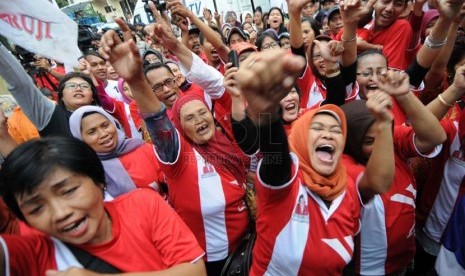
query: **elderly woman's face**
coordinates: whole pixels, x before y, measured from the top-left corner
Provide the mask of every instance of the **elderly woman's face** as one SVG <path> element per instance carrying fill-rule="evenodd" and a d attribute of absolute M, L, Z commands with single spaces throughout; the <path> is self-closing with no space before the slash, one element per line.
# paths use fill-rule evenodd
<path fill-rule="evenodd" d="M 332 175 L 336 169 L 341 157 L 345 144 L 345 139 L 343 135 L 342 129 L 338 121 L 333 116 L 323 113 L 315 115 L 310 125 L 308 140 L 308 144 L 309 156 L 311 165 L 314 170 L 321 175 L 326 176 Z"/>
<path fill-rule="evenodd" d="M 185 104 L 181 107 L 180 114 L 180 119 L 181 125 L 186 136 L 193 142 L 197 144 L 204 144 L 208 142 L 214 135 L 216 130 L 212 114 L 208 108 L 204 103 L 198 100 L 194 100 Z"/>

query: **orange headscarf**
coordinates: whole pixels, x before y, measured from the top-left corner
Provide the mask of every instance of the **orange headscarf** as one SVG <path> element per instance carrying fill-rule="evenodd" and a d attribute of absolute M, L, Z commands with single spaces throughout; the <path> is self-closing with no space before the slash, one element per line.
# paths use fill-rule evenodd
<path fill-rule="evenodd" d="M 341 161 L 339 160 L 335 171 L 329 176 L 323 176 L 316 172 L 312 167 L 309 156 L 308 143 L 309 127 L 315 115 L 326 112 L 338 116 L 341 123 L 341 127 L 345 141 L 347 132 L 346 118 L 342 110 L 337 105 L 328 104 L 307 112 L 300 118 L 295 121 L 288 139 L 291 149 L 299 158 L 299 168 L 303 177 L 304 182 L 311 191 L 319 195 L 324 201 L 331 201 L 333 200 L 344 191 L 347 183 L 346 178 L 346 170 Z"/>

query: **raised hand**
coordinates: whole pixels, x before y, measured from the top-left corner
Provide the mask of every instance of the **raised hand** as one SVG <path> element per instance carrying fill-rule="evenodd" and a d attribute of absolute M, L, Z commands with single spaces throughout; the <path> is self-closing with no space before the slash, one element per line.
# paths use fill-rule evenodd
<path fill-rule="evenodd" d="M 399 97 L 408 94 L 410 90 L 410 85 L 409 78 L 408 74 L 402 71 L 394 70 L 390 69 L 384 74 L 375 78 L 375 82 L 379 88 L 388 94 L 392 96 Z"/>
<path fill-rule="evenodd" d="M 235 98 L 237 97 L 241 97 L 241 93 L 236 80 L 234 77 L 239 68 L 235 67 L 232 67 L 232 63 L 227 63 L 225 66 L 225 71 L 223 83 L 226 90 L 229 94 L 230 96 Z"/>
<path fill-rule="evenodd" d="M 453 83 L 452 85 L 458 89 L 463 90 L 465 90 L 465 65 L 463 65 L 457 69 L 455 74 Z"/>
<path fill-rule="evenodd" d="M 100 54 L 111 63 L 116 72 L 127 81 L 130 81 L 138 77 L 143 76 L 143 65 L 142 59 L 139 53 L 139 50 L 135 43 L 132 39 L 126 42 L 122 42 L 117 34 L 112 29 L 104 34 L 101 40 L 101 46 L 99 49 Z M 128 26 L 126 24 L 123 20 L 117 18 L 115 21 L 122 29 Z"/>
<path fill-rule="evenodd" d="M 335 41 L 333 40 L 327 43 L 323 43 L 317 40 L 314 40 L 314 42 L 318 47 L 320 51 L 320 54 L 326 62 L 337 63 L 344 50 L 344 47 L 343 47 L 341 42 Z"/>
<path fill-rule="evenodd" d="M 464 0 L 434 0 L 435 3 L 438 11 L 440 15 L 440 17 L 448 21 L 453 21 L 457 16 L 460 13 Z"/>
<path fill-rule="evenodd" d="M 373 7 L 377 0 L 370 0 L 364 5 L 362 5 L 361 0 L 346 0 L 344 1 L 340 1 L 339 5 L 340 9 L 341 16 L 344 24 L 354 24 L 358 23 L 360 19 L 361 19 L 373 11 Z"/>
<path fill-rule="evenodd" d="M 89 63 L 85 58 L 81 58 L 79 61 L 78 67 L 78 71 L 84 74 L 89 75 L 91 74 L 91 67 Z"/>
<path fill-rule="evenodd" d="M 165 47 L 167 49 L 172 50 L 178 45 L 178 41 L 172 31 L 170 26 L 165 22 L 160 13 L 156 8 L 153 2 L 149 2 L 149 6 L 153 14 L 156 21 L 157 22 L 152 25 L 153 27 L 150 34 L 151 38 L 156 40 L 159 39 Z"/>
<path fill-rule="evenodd" d="M 167 9 L 169 9 L 173 15 L 180 15 L 181 17 L 188 18 L 193 15 L 193 13 L 179 1 L 175 1 L 167 3 Z"/>
<path fill-rule="evenodd" d="M 394 119 L 391 111 L 392 105 L 391 96 L 385 92 L 379 91 L 375 91 L 367 94 L 367 99 L 366 105 L 368 110 L 375 116 L 378 121 L 385 121 L 390 122 Z"/>
<path fill-rule="evenodd" d="M 289 0 L 288 3 L 289 11 L 291 12 L 300 13 L 305 5 L 313 1 L 311 0 Z"/>
<path fill-rule="evenodd" d="M 270 114 L 275 117 L 278 113 L 280 102 L 288 93 L 305 64 L 304 60 L 301 56 L 286 55 L 284 50 L 277 49 L 264 52 L 251 54 L 247 59 L 240 63 L 240 66 L 234 77 L 243 96 L 246 100 L 248 105 L 248 115 L 255 123 L 260 124 L 261 114 Z"/>

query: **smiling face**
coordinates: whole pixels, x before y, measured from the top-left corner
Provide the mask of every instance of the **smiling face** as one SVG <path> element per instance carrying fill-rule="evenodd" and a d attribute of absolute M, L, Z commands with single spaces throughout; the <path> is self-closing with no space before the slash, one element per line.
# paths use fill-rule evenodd
<path fill-rule="evenodd" d="M 278 30 L 281 23 L 283 23 L 283 19 L 280 12 L 276 9 L 273 9 L 269 14 L 268 21 L 269 27 L 275 30 Z"/>
<path fill-rule="evenodd" d="M 215 132 L 215 126 L 214 122 L 213 117 L 207 106 L 199 100 L 193 100 L 181 106 L 180 113 L 180 119 L 181 125 L 186 136 L 193 142 L 197 144 L 205 144 L 214 136 Z"/>
<path fill-rule="evenodd" d="M 316 45 L 315 45 L 312 50 L 312 61 L 314 66 L 317 70 L 318 72 L 321 76 L 325 76 L 326 74 L 325 67 L 325 63 L 323 58 L 322 58 L 320 50 L 318 46 Z M 327 44 L 329 42 L 325 41 L 319 41 L 323 44 Z"/>
<path fill-rule="evenodd" d="M 89 244 L 99 244 L 111 240 L 111 221 L 107 218 L 103 205 L 103 185 L 98 185 L 89 177 L 77 174 L 57 166 L 31 193 L 25 192 L 22 196 L 18 195 L 16 197 L 19 207 L 27 222 L 30 226 L 50 236 L 52 236 L 62 241 L 77 245 Z"/>
<path fill-rule="evenodd" d="M 62 99 L 63 103 L 67 108 L 71 110 L 75 110 L 80 107 L 86 105 L 90 105 L 93 101 L 91 85 L 83 79 L 78 77 L 74 77 L 65 82 L 64 88 L 62 94 Z"/>
<path fill-rule="evenodd" d="M 333 116 L 323 113 L 315 115 L 310 125 L 308 139 L 310 162 L 313 169 L 318 173 L 324 176 L 329 176 L 334 173 L 340 160 L 344 148 L 345 142 L 341 126 L 337 120 Z"/>
<path fill-rule="evenodd" d="M 386 58 L 381 54 L 377 53 L 373 53 L 359 58 L 357 62 L 357 81 L 359 85 L 359 94 L 362 99 L 366 99 L 366 94 L 371 92 L 378 91 L 379 89 L 375 82 L 379 77 L 387 71 L 387 65 Z"/>
<path fill-rule="evenodd" d="M 98 80 L 105 81 L 107 80 L 107 62 L 99 57 L 92 55 L 88 55 L 84 58 L 89 62 L 91 68 L 90 69 L 91 72 Z"/>
<path fill-rule="evenodd" d="M 285 122 L 292 122 L 297 119 L 297 118 L 299 114 L 299 100 L 300 102 L 299 96 L 295 87 L 293 87 L 286 97 L 283 98 L 280 103 L 283 112 L 282 117 Z"/>
<path fill-rule="evenodd" d="M 86 116 L 82 118 L 81 123 L 81 132 L 82 140 L 93 149 L 96 153 L 108 153 L 114 151 L 117 146 L 118 140 L 118 136 L 116 126 L 111 122 L 104 116 L 98 113 L 94 113 Z"/>
<path fill-rule="evenodd" d="M 393 24 L 397 19 L 404 9 L 406 5 L 406 0 L 381 0 L 374 3 L 375 17 L 375 28 L 380 29 L 386 28 Z"/>
<path fill-rule="evenodd" d="M 119 78 L 119 77 L 118 73 L 117 73 L 109 62 L 107 62 L 107 79 L 114 80 L 118 80 Z"/>
<path fill-rule="evenodd" d="M 165 68 L 161 66 L 161 68 L 154 69 L 148 72 L 146 76 L 150 86 L 153 88 L 167 82 L 171 79 L 175 78 L 175 76 Z M 159 101 L 164 103 L 168 107 L 166 108 L 171 108 L 179 96 L 179 84 L 177 83 L 170 87 L 166 85 L 163 85 L 162 90 L 156 93 L 154 92 L 156 96 Z"/>

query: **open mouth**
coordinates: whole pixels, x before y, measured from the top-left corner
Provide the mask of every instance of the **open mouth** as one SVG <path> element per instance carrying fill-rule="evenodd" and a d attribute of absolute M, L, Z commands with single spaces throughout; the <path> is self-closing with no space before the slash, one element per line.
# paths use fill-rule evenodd
<path fill-rule="evenodd" d="M 297 110 L 296 109 L 296 104 L 294 103 L 290 103 L 285 106 L 285 110 L 289 112 Z"/>
<path fill-rule="evenodd" d="M 85 97 L 84 94 L 80 93 L 75 93 L 73 96 L 73 98 L 77 98 L 81 99 Z"/>
<path fill-rule="evenodd" d="M 76 234 L 83 230 L 87 223 L 87 218 L 83 218 L 61 229 L 61 232 L 69 234 Z"/>
<path fill-rule="evenodd" d="M 205 134 L 209 132 L 208 124 L 206 123 L 204 124 L 203 124 L 199 127 L 197 128 L 196 132 L 201 135 Z"/>
<path fill-rule="evenodd" d="M 318 158 L 319 159 L 324 162 L 329 163 L 329 162 L 333 162 L 333 160 L 335 148 L 333 145 L 327 144 L 322 144 L 317 147 L 315 151 Z"/>
<path fill-rule="evenodd" d="M 177 96 L 175 92 L 174 92 L 166 96 L 165 97 L 165 101 L 170 102 L 174 102 L 177 98 Z"/>
<path fill-rule="evenodd" d="M 366 90 L 369 91 L 374 91 L 378 90 L 378 86 L 374 84 L 370 84 L 366 86 Z"/>

